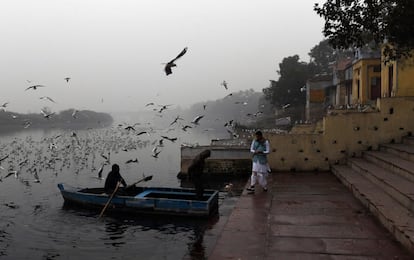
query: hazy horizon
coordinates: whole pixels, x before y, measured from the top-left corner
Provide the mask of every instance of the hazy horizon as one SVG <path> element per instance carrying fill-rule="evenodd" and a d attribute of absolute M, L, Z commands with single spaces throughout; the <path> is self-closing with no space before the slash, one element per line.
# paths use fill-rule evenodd
<path fill-rule="evenodd" d="M 45 0 L 35 1 L 4 1 L 0 14 L 2 38 L 0 67 L 3 72 L 0 81 L 1 88 L 0 105 L 9 102 L 6 110 L 23 113 L 38 113 L 41 107 L 48 106 L 55 112 L 71 108 L 110 112 L 123 112 L 143 110 L 146 103 L 169 104 L 186 108 L 195 103 L 220 99 L 232 92 L 250 89 L 260 91 L 269 85 L 269 79 L 277 79 L 278 65 L 284 57 L 298 54 L 302 61 L 309 61 L 308 51 L 323 39 L 322 33 L 323 21 L 313 10 L 314 1 L 230 1 L 194 1 L 186 0 L 164 1 L 101 1 L 93 0 L 85 1 L 75 0 L 59 1 Z M 174 58 L 184 47 L 188 47 L 187 53 L 179 60 L 171 75 L 165 76 L 162 64 Z M 28 86 L 39 84 L 47 87 L 24 91 Z M 220 84 L 223 80 L 227 80 L 229 89 L 225 90 Z M 44 96 L 51 97 L 56 103 L 38 99 Z M 71 78 L 68 82 L 64 81 L 65 76 Z"/>

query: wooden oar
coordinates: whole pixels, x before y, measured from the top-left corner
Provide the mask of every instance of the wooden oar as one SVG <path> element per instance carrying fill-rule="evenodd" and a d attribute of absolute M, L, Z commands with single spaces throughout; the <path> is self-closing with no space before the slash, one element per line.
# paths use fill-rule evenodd
<path fill-rule="evenodd" d="M 145 177 L 144 178 L 139 180 L 136 182 L 132 184 L 127 186 L 125 189 L 128 189 L 143 181 L 146 181 L 144 182 L 151 180 L 153 176 L 151 175 Z"/>
<path fill-rule="evenodd" d="M 100 219 L 103 215 L 105 211 L 109 205 L 111 201 L 116 193 L 121 183 L 122 182 L 118 182 L 115 189 L 111 195 L 109 199 L 102 210 L 99 216 Z"/>

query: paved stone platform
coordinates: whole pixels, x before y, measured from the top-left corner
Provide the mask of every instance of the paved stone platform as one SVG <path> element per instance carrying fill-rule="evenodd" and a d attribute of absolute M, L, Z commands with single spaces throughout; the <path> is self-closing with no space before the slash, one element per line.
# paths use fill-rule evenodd
<path fill-rule="evenodd" d="M 393 239 L 391 235 L 369 213 L 360 202 L 355 199 L 350 191 L 331 173 L 273 173 L 269 178 L 269 191 L 265 192 L 257 187 L 254 195 L 248 194 L 244 191 L 224 226 L 218 238 L 209 255 L 208 259 L 235 259 L 239 260 L 252 259 L 298 259 L 302 260 L 315 259 L 414 259 L 412 255 Z"/>

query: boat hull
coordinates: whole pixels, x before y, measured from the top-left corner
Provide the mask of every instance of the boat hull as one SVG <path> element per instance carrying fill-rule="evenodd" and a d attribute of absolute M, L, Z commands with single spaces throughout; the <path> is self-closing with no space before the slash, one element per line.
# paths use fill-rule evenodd
<path fill-rule="evenodd" d="M 218 191 L 212 190 L 206 190 L 202 200 L 197 200 L 194 189 L 173 188 L 153 187 L 135 187 L 133 191 L 129 191 L 128 196 L 114 196 L 107 210 L 109 214 L 111 212 L 117 213 L 140 214 L 178 215 L 183 216 L 192 216 L 207 217 L 218 213 Z M 110 196 L 104 193 L 103 188 L 85 188 L 87 189 L 76 188 L 60 183 L 58 187 L 64 199 L 65 204 L 81 206 L 81 207 L 101 210 L 108 201 Z"/>

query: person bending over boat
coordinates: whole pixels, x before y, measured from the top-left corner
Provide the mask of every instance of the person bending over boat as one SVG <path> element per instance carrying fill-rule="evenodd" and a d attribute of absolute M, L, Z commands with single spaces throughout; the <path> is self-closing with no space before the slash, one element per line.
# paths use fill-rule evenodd
<path fill-rule="evenodd" d="M 204 187 L 203 172 L 205 163 L 205 159 L 206 159 L 211 156 L 211 151 L 209 150 L 204 150 L 194 158 L 191 164 L 188 169 L 188 175 L 190 179 L 193 183 L 195 188 L 196 194 L 196 196 L 198 200 L 202 200 L 203 199 Z"/>
<path fill-rule="evenodd" d="M 108 174 L 105 183 L 104 189 L 107 194 L 112 194 L 116 188 L 118 182 L 122 182 L 120 183 L 125 187 L 123 188 L 127 187 L 127 185 L 125 181 L 120 174 L 120 170 L 119 165 L 115 164 L 112 165 L 112 169 Z M 118 193 L 122 193 L 122 189 L 121 191 L 120 189 Z"/>

